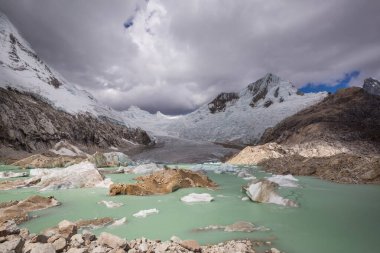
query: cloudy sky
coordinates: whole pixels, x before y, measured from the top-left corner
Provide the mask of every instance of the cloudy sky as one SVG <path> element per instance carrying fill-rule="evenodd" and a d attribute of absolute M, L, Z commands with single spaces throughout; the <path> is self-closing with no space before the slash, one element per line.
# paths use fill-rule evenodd
<path fill-rule="evenodd" d="M 40 56 L 70 81 L 91 92 L 100 100 L 119 110 L 127 109 L 132 104 L 154 112 L 158 110 L 171 114 L 190 112 L 222 91 L 237 91 L 271 71 L 300 87 L 312 84 L 322 87 L 338 85 L 359 85 L 368 75 L 380 79 L 380 0 L 289 0 L 285 1 L 275 0 L 140 0 L 109 0 L 0 0 L 0 10 L 8 16 Z"/>

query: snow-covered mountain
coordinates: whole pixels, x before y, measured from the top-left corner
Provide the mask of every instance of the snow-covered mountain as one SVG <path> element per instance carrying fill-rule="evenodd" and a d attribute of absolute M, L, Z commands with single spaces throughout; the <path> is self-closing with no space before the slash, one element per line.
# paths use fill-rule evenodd
<path fill-rule="evenodd" d="M 57 108 L 73 114 L 81 112 L 88 112 L 96 116 L 103 116 L 123 123 L 123 121 L 118 112 L 111 109 L 111 108 L 100 103 L 89 93 L 83 90 L 78 89 L 77 87 L 66 80 L 58 73 L 44 62 L 34 51 L 26 40 L 22 37 L 18 31 L 4 14 L 0 12 L 0 87 L 4 88 L 9 87 L 15 88 L 20 91 L 24 91 L 38 94 Z"/>
<path fill-rule="evenodd" d="M 282 80 L 278 76 L 269 73 L 264 77 L 249 85 L 239 93 L 223 93 L 208 104 L 204 105 L 197 110 L 187 115 L 168 127 L 169 130 L 178 129 L 178 136 L 191 139 L 207 139 L 211 141 L 248 144 L 257 142 L 266 129 L 274 126 L 282 120 L 322 100 L 326 95 L 326 93 L 311 93 L 305 94 L 299 93 L 292 83 Z"/>
<path fill-rule="evenodd" d="M 285 81 L 273 74 L 270 73 L 255 82 L 250 84 L 244 89 L 238 93 L 221 93 L 209 103 L 202 106 L 192 113 L 178 117 L 169 117 L 159 113 L 155 114 L 151 114 L 136 107 L 132 107 L 127 111 L 123 113 L 123 118 L 127 121 L 133 120 L 135 123 L 157 135 L 166 135 L 195 140 L 206 140 L 224 143 L 249 144 L 257 142 L 266 129 L 274 126 L 282 120 L 306 108 L 319 102 L 327 95 L 325 92 L 304 94 L 299 92 L 290 81 Z"/>

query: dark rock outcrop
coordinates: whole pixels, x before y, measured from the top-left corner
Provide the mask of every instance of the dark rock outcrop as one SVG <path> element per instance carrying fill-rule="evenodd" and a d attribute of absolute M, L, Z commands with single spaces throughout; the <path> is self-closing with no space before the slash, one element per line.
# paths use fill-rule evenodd
<path fill-rule="evenodd" d="M 236 93 L 232 93 L 234 92 L 230 93 L 221 93 L 212 101 L 208 104 L 209 109 L 211 113 L 222 112 L 220 111 L 225 111 L 226 108 L 228 104 L 233 104 L 238 98 L 239 100 L 239 95 Z"/>
<path fill-rule="evenodd" d="M 43 150 L 50 148 L 56 143 L 61 140 L 67 140 L 71 143 L 87 146 L 93 146 L 103 148 L 107 148 L 111 146 L 117 146 L 122 147 L 127 144 L 123 139 L 146 145 L 151 143 L 151 139 L 146 132 L 138 128 L 129 128 L 122 124 L 110 120 L 104 117 L 98 118 L 89 113 L 73 115 L 57 109 L 49 103 L 36 95 L 27 93 L 22 93 L 13 89 L 6 89 L 0 88 L 0 145 L 28 151 Z"/>
<path fill-rule="evenodd" d="M 380 82 L 378 80 L 371 78 L 366 78 L 363 85 L 363 89 L 370 94 L 380 96 Z"/>

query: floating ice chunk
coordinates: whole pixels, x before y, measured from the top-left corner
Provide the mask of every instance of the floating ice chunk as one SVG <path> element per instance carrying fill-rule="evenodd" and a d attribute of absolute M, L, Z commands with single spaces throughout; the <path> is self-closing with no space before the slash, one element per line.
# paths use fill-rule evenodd
<path fill-rule="evenodd" d="M 289 174 L 290 175 L 274 175 L 266 179 L 269 180 L 269 181 L 277 183 L 279 186 L 284 187 L 298 187 L 298 184 L 295 182 L 298 182 L 298 179 Z"/>
<path fill-rule="evenodd" d="M 283 198 L 276 193 L 277 187 L 278 189 L 278 184 L 264 179 L 256 182 L 251 183 L 246 189 L 246 193 L 251 200 L 256 202 L 265 203 L 271 203 L 285 206 L 289 206 L 296 207 L 297 203 L 292 200 Z"/>
<path fill-rule="evenodd" d="M 143 210 L 141 210 L 138 212 L 132 215 L 135 217 L 140 218 L 144 218 L 148 216 L 148 215 L 157 214 L 159 213 L 159 210 L 155 208 L 151 209 Z"/>
<path fill-rule="evenodd" d="M 103 200 L 97 203 L 99 204 L 103 204 L 108 208 L 115 208 L 120 207 L 124 205 L 125 204 L 121 203 L 110 201 Z"/>
<path fill-rule="evenodd" d="M 198 193 L 192 193 L 190 194 L 185 196 L 181 198 L 181 201 L 184 202 L 188 203 L 201 202 L 210 202 L 214 200 L 214 199 L 210 194 L 206 193 L 196 194 Z"/>
<path fill-rule="evenodd" d="M 114 221 L 110 226 L 119 226 L 125 223 L 126 223 L 126 217 L 124 217 L 120 219 Z"/>
<path fill-rule="evenodd" d="M 240 200 L 244 201 L 248 201 L 250 199 L 248 197 L 244 197 Z"/>

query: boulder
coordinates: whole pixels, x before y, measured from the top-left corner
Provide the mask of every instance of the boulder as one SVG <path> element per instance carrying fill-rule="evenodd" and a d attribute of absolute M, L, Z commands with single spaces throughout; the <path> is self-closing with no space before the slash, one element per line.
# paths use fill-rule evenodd
<path fill-rule="evenodd" d="M 66 220 L 62 220 L 58 225 L 58 230 L 59 234 L 63 236 L 63 237 L 67 239 L 71 237 L 77 233 L 77 225 L 74 223 Z"/>
<path fill-rule="evenodd" d="M 128 248 L 128 245 L 126 240 L 114 235 L 104 232 L 102 232 L 99 237 L 97 243 L 101 246 L 105 246 L 109 247 L 113 249 L 121 248 L 124 249 Z"/>
<path fill-rule="evenodd" d="M 3 221 L 0 225 L 0 237 L 3 237 L 14 234 L 18 234 L 20 233 L 20 229 L 19 228 L 14 220 L 5 220 L 7 221 Z"/>
<path fill-rule="evenodd" d="M 24 245 L 25 242 L 24 239 L 23 239 L 19 237 L 15 237 L 0 244 L 0 252 L 8 253 L 9 252 L 22 253 L 22 249 Z"/>
<path fill-rule="evenodd" d="M 53 246 L 57 252 L 62 252 L 65 248 L 67 244 L 66 239 L 62 237 L 59 238 L 52 243 Z"/>
<path fill-rule="evenodd" d="M 79 247 L 84 244 L 84 240 L 81 234 L 77 234 L 75 235 L 74 235 L 71 237 L 71 241 L 70 242 L 71 246 L 79 248 L 77 247 Z"/>
<path fill-rule="evenodd" d="M 201 173 L 188 170 L 180 169 L 164 169 L 166 170 L 159 171 L 149 175 L 141 176 L 136 178 L 137 182 L 136 184 L 112 184 L 109 189 L 109 193 L 111 196 L 120 194 L 133 195 L 145 195 L 166 194 L 177 190 L 181 188 L 201 187 L 214 188 L 218 186 L 205 175 Z"/>
<path fill-rule="evenodd" d="M 33 244 L 29 244 L 30 252 L 31 253 L 56 253 L 56 251 L 52 244 L 48 243 L 35 243 Z M 28 252 L 27 250 L 26 252 Z"/>
<path fill-rule="evenodd" d="M 187 249 L 193 252 L 201 252 L 201 247 L 197 241 L 193 240 L 184 240 L 180 242 L 180 245 L 186 249 Z"/>
<path fill-rule="evenodd" d="M 71 248 L 66 252 L 69 253 L 88 253 L 88 250 L 85 248 Z"/>

